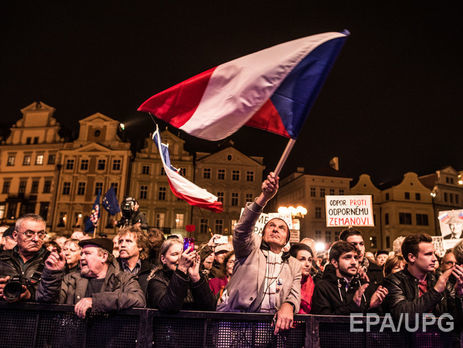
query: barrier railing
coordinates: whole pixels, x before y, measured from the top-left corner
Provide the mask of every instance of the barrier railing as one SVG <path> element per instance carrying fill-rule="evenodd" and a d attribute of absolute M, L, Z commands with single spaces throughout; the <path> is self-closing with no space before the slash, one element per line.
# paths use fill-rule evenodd
<path fill-rule="evenodd" d="M 295 327 L 281 334 L 273 335 L 272 315 L 256 313 L 236 313 L 183 311 L 174 315 L 163 314 L 156 310 L 144 309 L 134 309 L 114 314 L 91 314 L 84 320 L 78 318 L 73 311 L 73 306 L 32 304 L 0 304 L 0 347 L 7 347 L 237 347 L 381 347 L 449 347 L 460 346 L 460 334 L 453 332 L 443 332 L 436 326 L 428 327 L 426 331 L 417 333 L 398 332 L 378 326 L 368 327 L 366 317 L 356 317 L 356 332 L 352 332 L 350 317 L 330 316 L 300 315 L 295 316 Z"/>

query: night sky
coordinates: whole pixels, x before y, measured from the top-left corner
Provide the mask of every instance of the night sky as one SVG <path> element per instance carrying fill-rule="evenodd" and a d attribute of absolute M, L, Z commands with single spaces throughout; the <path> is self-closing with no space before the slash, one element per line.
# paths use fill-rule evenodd
<path fill-rule="evenodd" d="M 339 156 L 342 173 L 355 179 L 362 173 L 370 173 L 377 184 L 399 178 L 408 170 L 424 174 L 448 165 L 463 170 L 461 108 L 463 73 L 461 10 L 437 2 L 427 5 L 423 2 L 406 2 L 342 1 L 246 1 L 186 2 L 166 1 L 107 1 L 81 2 L 9 1 L 1 6 L 1 72 L 2 126 L 8 129 L 20 116 L 20 109 L 38 100 L 56 108 L 55 116 L 64 127 L 71 130 L 76 128 L 78 120 L 97 112 L 122 121 L 129 121 L 129 136 L 145 135 L 152 125 L 147 116 L 135 110 L 147 98 L 181 81 L 217 65 L 276 44 L 317 33 L 348 29 L 351 33 L 312 110 L 283 172 L 282 177 L 301 165 L 308 171 L 327 166 L 332 156 Z M 238 149 L 249 155 L 262 155 L 269 170 L 274 168 L 288 139 L 246 127 L 231 138 Z M 188 142 L 188 150 L 214 151 L 224 144 L 196 140 Z"/>

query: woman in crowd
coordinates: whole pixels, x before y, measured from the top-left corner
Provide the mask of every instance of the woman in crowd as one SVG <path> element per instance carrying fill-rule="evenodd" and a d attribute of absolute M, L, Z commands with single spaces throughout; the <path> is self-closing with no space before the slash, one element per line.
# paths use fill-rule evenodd
<path fill-rule="evenodd" d="M 391 274 L 398 272 L 404 269 L 406 263 L 404 258 L 399 254 L 394 254 L 396 255 L 391 256 L 387 259 L 385 264 L 384 267 L 384 277 L 386 277 Z"/>
<path fill-rule="evenodd" d="M 153 271 L 149 278 L 147 293 L 147 302 L 149 307 L 156 308 L 164 312 L 175 313 L 182 309 L 201 310 L 215 310 L 215 298 L 209 287 L 205 277 L 200 272 L 200 259 L 198 254 L 190 248 L 183 250 L 183 241 L 175 238 L 165 240 L 160 249 L 160 260 L 162 265 Z"/>
<path fill-rule="evenodd" d="M 209 286 L 214 294 L 220 298 L 220 297 L 230 278 L 233 274 L 233 272 L 235 261 L 235 252 L 230 250 L 225 256 L 221 271 L 222 275 L 221 277 L 217 277 L 209 280 Z"/>
<path fill-rule="evenodd" d="M 66 274 L 77 271 L 80 271 L 79 262 L 80 262 L 81 248 L 79 245 L 79 240 L 75 239 L 68 239 L 64 244 L 63 248 L 63 252 L 66 260 L 66 268 L 65 272 Z"/>
<path fill-rule="evenodd" d="M 307 245 L 303 243 L 296 243 L 291 246 L 290 252 L 291 256 L 295 257 L 301 264 L 301 302 L 299 314 L 309 314 L 312 306 L 312 298 L 315 284 L 310 274 L 314 257 L 312 249 Z"/>

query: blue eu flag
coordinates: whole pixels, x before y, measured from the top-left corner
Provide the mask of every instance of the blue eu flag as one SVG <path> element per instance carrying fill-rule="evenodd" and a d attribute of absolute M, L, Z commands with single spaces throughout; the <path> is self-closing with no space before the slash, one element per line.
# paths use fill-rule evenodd
<path fill-rule="evenodd" d="M 98 192 L 97 196 L 94 203 L 89 219 L 86 221 L 85 226 L 85 230 L 83 230 L 87 233 L 93 233 L 94 229 L 98 222 L 100 215 L 100 206 L 99 208 L 100 202 L 100 192 Z"/>
<path fill-rule="evenodd" d="M 103 208 L 107 210 L 108 211 L 110 215 L 114 215 L 120 212 L 120 207 L 117 199 L 115 190 L 113 186 L 111 186 L 104 196 L 102 202 Z"/>

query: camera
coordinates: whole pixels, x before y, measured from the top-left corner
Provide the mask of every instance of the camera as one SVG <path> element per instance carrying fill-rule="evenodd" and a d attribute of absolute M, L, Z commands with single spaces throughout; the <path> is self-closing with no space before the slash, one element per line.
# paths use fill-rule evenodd
<path fill-rule="evenodd" d="M 20 276 L 14 276 L 9 279 L 5 285 L 3 292 L 4 296 L 5 297 L 7 301 L 12 302 L 18 301 L 22 293 L 26 291 L 26 290 L 23 286 L 27 286 L 28 284 L 28 280 L 23 278 Z"/>
<path fill-rule="evenodd" d="M 133 224 L 132 223 L 132 219 L 136 213 L 135 206 L 137 202 L 134 198 L 130 197 L 126 197 L 123 202 L 122 201 L 121 208 L 122 218 L 118 221 L 117 225 L 118 227 L 122 227 Z"/>

